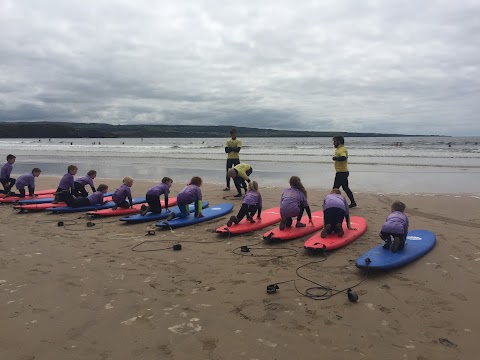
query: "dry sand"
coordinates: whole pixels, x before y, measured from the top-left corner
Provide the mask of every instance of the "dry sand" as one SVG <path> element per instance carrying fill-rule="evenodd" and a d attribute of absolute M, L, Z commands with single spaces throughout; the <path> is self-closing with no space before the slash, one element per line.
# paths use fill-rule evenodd
<path fill-rule="evenodd" d="M 50 215 L 45 213 L 17 214 L 8 206 L 0 206 L 0 360 L 35 359 L 319 359 L 478 359 L 480 326 L 478 309 L 480 262 L 480 198 L 463 195 L 407 195 L 356 193 L 358 206 L 351 214 L 366 217 L 369 228 L 362 237 L 346 247 L 330 253 L 326 261 L 303 269 L 302 274 L 325 285 L 343 288 L 359 282 L 365 274 L 354 266 L 355 258 L 379 243 L 378 233 L 394 198 L 407 203 L 411 229 L 427 229 L 437 234 L 437 244 L 433 251 L 414 263 L 394 271 L 372 274 L 356 289 L 361 299 L 352 304 L 343 293 L 324 301 L 314 301 L 297 293 L 292 283 L 282 284 L 275 294 L 266 294 L 267 284 L 297 278 L 296 285 L 300 292 L 313 285 L 296 277 L 295 268 L 308 262 L 323 259 L 303 253 L 303 243 L 307 238 L 261 247 L 296 249 L 298 255 L 279 258 L 280 255 L 293 254 L 291 250 L 252 250 L 249 256 L 235 255 L 232 250 L 242 245 L 260 243 L 265 231 L 222 239 L 214 230 L 226 222 L 227 217 L 173 231 L 157 230 L 154 236 L 144 237 L 149 224 L 127 226 L 112 218 L 95 221 L 95 227 L 86 227 L 87 220 L 82 214 Z M 222 185 L 205 184 L 202 188 L 205 199 L 212 204 L 228 201 L 235 203 L 235 214 L 241 201 L 222 191 Z M 183 251 L 132 252 L 131 247 L 145 240 L 156 240 L 160 243 L 143 244 L 143 249 L 167 247 L 177 242 L 182 243 Z M 261 188 L 265 208 L 277 206 L 282 188 Z M 309 190 L 311 210 L 320 210 L 326 191 Z M 154 182 L 134 182 L 133 196 L 142 196 Z M 37 184 L 38 189 L 55 187 L 59 179 L 40 177 Z M 73 219 L 78 225 L 58 228 L 57 220 Z M 184 184 L 175 183 L 171 189 L 174 196 Z M 110 188 L 120 185 L 120 180 L 108 180 Z"/>

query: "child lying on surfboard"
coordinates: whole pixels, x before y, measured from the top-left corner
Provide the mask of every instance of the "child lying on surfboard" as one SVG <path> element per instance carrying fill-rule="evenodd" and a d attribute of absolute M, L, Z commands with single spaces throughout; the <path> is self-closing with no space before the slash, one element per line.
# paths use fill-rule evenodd
<path fill-rule="evenodd" d="M 253 217 L 258 210 L 257 220 L 261 220 L 262 200 L 261 195 L 258 190 L 258 183 L 255 181 L 251 181 L 248 186 L 248 190 L 243 200 L 242 205 L 237 215 L 238 216 L 231 216 L 227 224 L 228 227 L 232 226 L 233 223 L 238 224 L 246 215 L 248 222 L 255 223 Z"/>

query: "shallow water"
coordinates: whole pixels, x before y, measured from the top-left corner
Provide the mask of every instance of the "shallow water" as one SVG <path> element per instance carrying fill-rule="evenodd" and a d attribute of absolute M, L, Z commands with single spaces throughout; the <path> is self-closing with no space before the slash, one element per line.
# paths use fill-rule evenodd
<path fill-rule="evenodd" d="M 194 175 L 201 176 L 205 181 L 225 185 L 225 163 L 224 142 L 228 139 L 211 138 L 203 139 L 116 139 L 39 139 L 0 139 L 0 153 L 4 156 L 11 152 L 18 157 L 14 167 L 14 174 L 29 172 L 32 167 L 40 167 L 45 175 L 63 175 L 71 162 L 79 167 L 79 175 L 95 168 L 99 173 L 99 178 L 120 178 L 127 175 L 140 179 L 159 179 L 164 176 L 170 176 L 176 181 L 184 182 Z M 480 137 L 416 137 L 370 138 L 346 138 L 346 145 L 349 152 L 350 187 L 354 191 L 442 193 L 480 193 Z M 334 149 L 330 138 L 243 138 L 241 160 L 250 164 L 254 170 L 252 177 L 263 186 L 285 186 L 291 174 L 300 176 L 306 187 L 327 188 L 332 187 L 334 176 L 332 157 Z"/>

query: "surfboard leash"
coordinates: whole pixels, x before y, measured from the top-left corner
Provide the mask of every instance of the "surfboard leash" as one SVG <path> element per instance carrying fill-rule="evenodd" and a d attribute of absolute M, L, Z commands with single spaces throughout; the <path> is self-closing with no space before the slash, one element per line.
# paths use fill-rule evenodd
<path fill-rule="evenodd" d="M 327 300 L 336 295 L 342 293 L 346 293 L 349 301 L 354 302 L 358 301 L 358 294 L 354 291 L 352 289 L 360 285 L 367 279 L 369 272 L 370 259 L 365 260 L 367 267 L 365 275 L 362 280 L 352 286 L 341 289 L 337 289 L 333 287 L 326 286 L 312 280 L 300 274 L 299 271 L 303 268 L 312 264 L 317 264 L 327 260 L 327 253 L 325 248 L 323 253 L 325 257 L 324 259 L 317 261 L 309 262 L 296 268 L 296 275 L 300 278 L 311 283 L 317 285 L 308 288 L 303 292 L 299 290 L 296 283 L 297 279 L 293 279 L 281 282 L 279 282 L 267 285 L 267 293 L 272 294 L 276 292 L 280 287 L 277 285 L 285 283 L 292 282 L 296 291 L 303 296 L 315 300 Z M 324 291 L 321 293 L 316 293 L 319 291 Z"/>

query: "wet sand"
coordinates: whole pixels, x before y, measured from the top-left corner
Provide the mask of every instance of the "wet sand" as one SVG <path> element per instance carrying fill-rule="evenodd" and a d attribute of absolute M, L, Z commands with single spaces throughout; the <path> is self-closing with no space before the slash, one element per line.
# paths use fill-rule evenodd
<path fill-rule="evenodd" d="M 226 223 L 228 216 L 174 231 L 156 229 L 155 236 L 144 236 L 153 223 L 127 226 L 114 218 L 95 220 L 95 226 L 87 228 L 84 214 L 51 215 L 46 213 L 17 214 L 10 206 L 0 206 L 0 314 L 2 325 L 0 332 L 0 359 L 287 359 L 476 359 L 480 329 L 476 300 L 480 293 L 480 205 L 480 198 L 466 195 L 398 194 L 365 193 L 355 193 L 358 206 L 350 213 L 367 218 L 368 230 L 362 237 L 342 249 L 331 252 L 325 260 L 302 269 L 302 275 L 327 286 L 343 289 L 358 283 L 366 274 L 355 267 L 354 262 L 359 255 L 380 243 L 378 233 L 393 200 L 406 202 L 411 229 L 427 229 L 437 234 L 437 245 L 430 253 L 410 265 L 388 272 L 373 272 L 355 289 L 359 295 L 358 303 L 350 303 L 344 293 L 322 301 L 311 300 L 297 292 L 292 282 L 281 285 L 275 294 L 267 294 L 266 285 L 293 279 L 300 293 L 313 285 L 296 277 L 295 270 L 308 262 L 324 260 L 322 255 L 313 256 L 304 252 L 303 243 L 308 237 L 279 244 L 262 244 L 262 234 L 272 227 L 252 233 L 228 238 L 217 235 L 214 229 Z M 242 202 L 216 184 L 203 184 L 204 198 L 212 204 L 231 202 L 235 204 L 234 215 Z M 283 187 L 261 188 L 265 209 L 277 206 Z M 320 210 L 326 190 L 308 190 L 312 211 Z M 139 249 L 159 249 L 182 243 L 182 251 L 166 250 L 134 253 L 131 248 L 146 240 L 157 242 L 143 244 Z M 154 182 L 136 181 L 132 188 L 133 196 L 142 196 Z M 55 188 L 59 178 L 42 177 L 38 179 L 37 188 Z M 235 255 L 232 250 L 246 244 L 259 244 L 246 256 Z M 113 189 L 120 185 L 120 180 L 97 179 L 95 183 L 105 182 Z M 184 184 L 173 183 L 172 196 L 180 191 Z M 59 219 L 72 226 L 57 227 Z"/>

